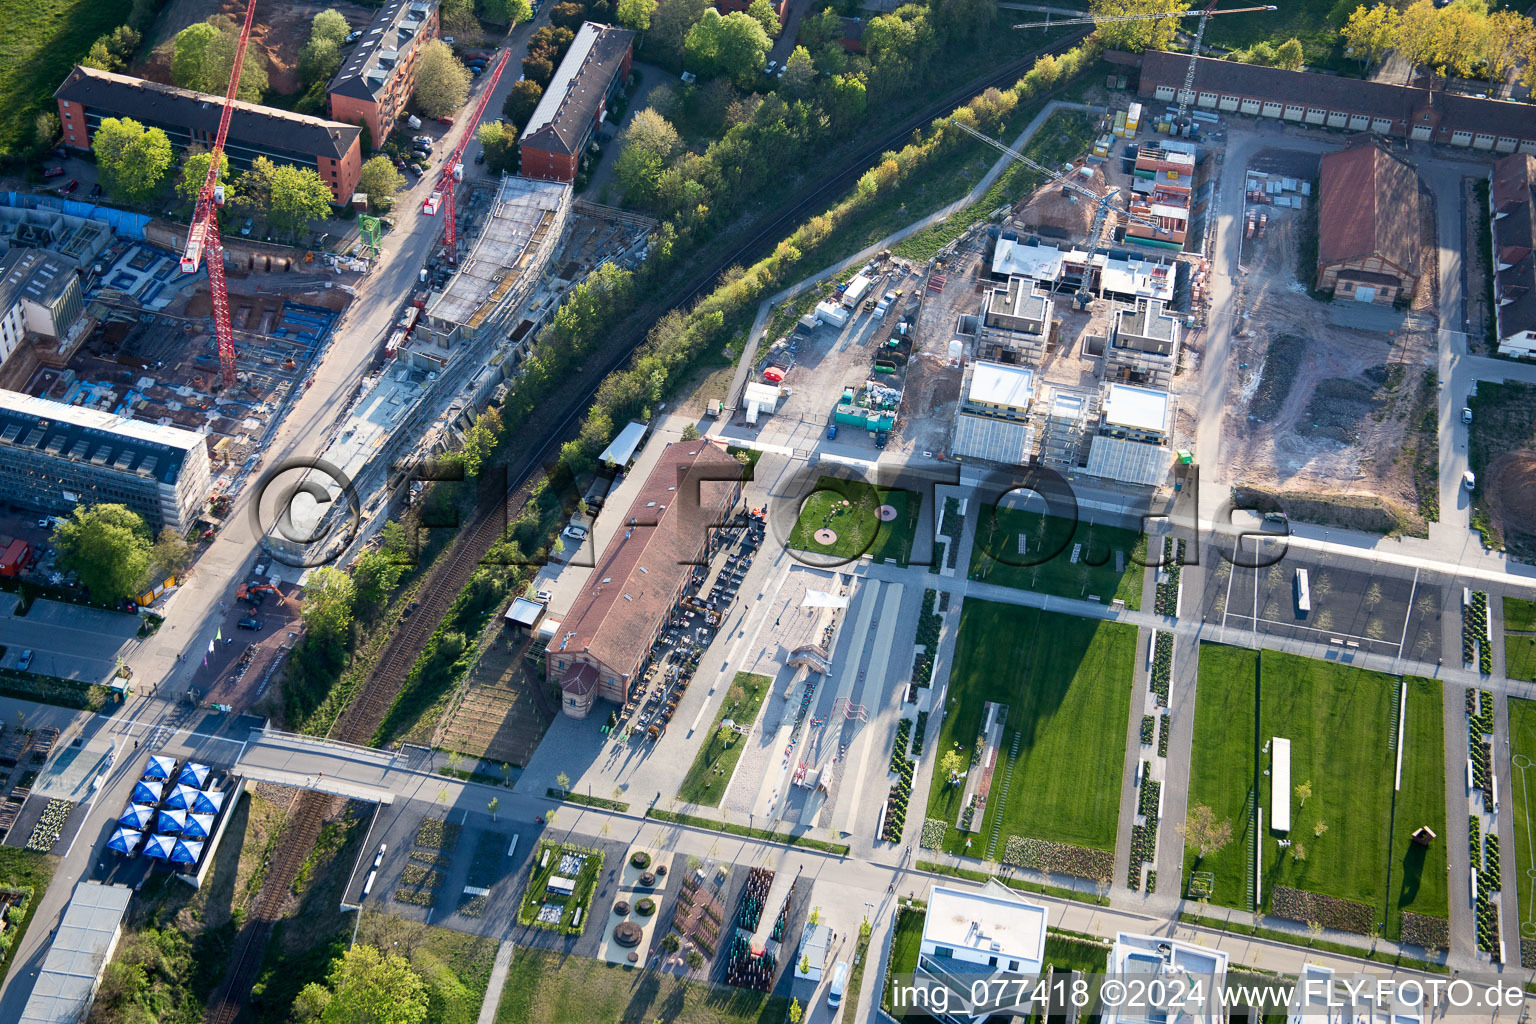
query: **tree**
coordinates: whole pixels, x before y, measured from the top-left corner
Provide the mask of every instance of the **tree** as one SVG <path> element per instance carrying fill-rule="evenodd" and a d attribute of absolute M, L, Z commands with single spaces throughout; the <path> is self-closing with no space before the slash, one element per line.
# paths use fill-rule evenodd
<path fill-rule="evenodd" d="M 1294 792 L 1299 802 L 1299 806 L 1304 807 L 1306 802 L 1312 795 L 1312 785 L 1310 780 L 1294 786 Z"/>
<path fill-rule="evenodd" d="M 171 77 L 174 85 L 216 95 L 223 95 L 226 90 L 238 44 L 238 29 L 228 17 L 215 17 L 189 26 L 177 34 L 172 43 Z M 247 47 L 237 98 L 258 103 L 267 86 L 267 72 L 259 47 Z"/>
<path fill-rule="evenodd" d="M 304 588 L 301 614 L 305 627 L 316 641 L 323 644 L 341 644 L 349 636 L 356 602 L 356 587 L 352 578 L 344 572 L 331 566 L 324 566 L 312 571 Z"/>
<path fill-rule="evenodd" d="M 110 602 L 136 595 L 150 565 L 151 547 L 148 528 L 138 514 L 120 503 L 76 506 L 71 516 L 55 528 L 51 539 L 59 554 L 59 565 L 76 574 L 93 599 Z"/>
<path fill-rule="evenodd" d="M 695 441 L 700 439 L 702 435 L 695 424 L 689 423 L 684 426 L 681 432 L 681 440 L 685 441 Z"/>
<path fill-rule="evenodd" d="M 1304 862 L 1307 858 L 1307 851 L 1305 845 L 1299 842 L 1293 842 L 1290 848 L 1291 855 L 1294 861 L 1299 862 Z"/>
<path fill-rule="evenodd" d="M 1524 58 L 1528 62 L 1536 37 L 1531 20 L 1513 11 L 1497 11 L 1489 16 L 1478 57 L 1483 68 L 1483 78 L 1496 85 L 1504 80 L 1509 71 L 1519 65 Z"/>
<path fill-rule="evenodd" d="M 1094 33 L 1106 48 L 1122 49 L 1137 52 L 1148 49 L 1167 50 L 1172 46 L 1180 21 L 1174 18 L 1139 21 L 1103 23 L 1096 26 Z M 1090 13 L 1097 18 L 1140 14 L 1181 14 L 1189 10 L 1190 5 L 1179 0 L 1090 0 Z"/>
<path fill-rule="evenodd" d="M 653 108 L 648 107 L 636 113 L 622 134 L 621 139 L 625 147 L 636 147 L 655 154 L 661 161 L 669 160 L 682 146 L 680 135 L 671 123 Z"/>
<path fill-rule="evenodd" d="M 248 171 L 239 178 L 237 197 L 244 208 L 260 212 L 279 233 L 291 236 L 306 228 L 309 221 L 328 217 L 333 196 L 330 187 L 314 169 L 287 164 L 276 164 L 265 157 L 257 157 Z"/>
<path fill-rule="evenodd" d="M 808 50 L 803 46 L 796 46 L 785 62 L 785 70 L 780 81 L 780 92 L 794 98 L 805 98 L 809 96 L 815 81 L 817 70 Z"/>
<path fill-rule="evenodd" d="M 419 60 L 418 72 L 414 96 L 417 104 L 423 114 L 431 118 L 446 115 L 464 105 L 470 82 L 470 74 L 463 64 L 455 57 L 448 45 L 439 40 L 433 40 L 426 45 Z"/>
<path fill-rule="evenodd" d="M 322 1024 L 424 1024 L 428 1010 L 428 993 L 426 985 L 403 956 L 392 952 L 386 954 L 371 945 L 358 943 L 332 962 L 327 984 L 332 995 L 321 1016 Z"/>
<path fill-rule="evenodd" d="M 331 1000 L 331 991 L 321 982 L 312 982 L 304 986 L 296 996 L 290 1012 L 292 1020 L 298 1024 L 315 1024 L 323 1019 L 324 1013 Z"/>
<path fill-rule="evenodd" d="M 481 125 L 477 130 L 476 136 L 485 153 L 487 167 L 494 173 L 513 173 L 518 166 L 519 156 L 516 144 L 517 140 L 517 130 L 510 124 L 493 122 Z"/>
<path fill-rule="evenodd" d="M 466 34 L 478 30 L 473 8 L 473 0 L 442 0 L 439 6 L 439 19 L 444 31 L 449 34 L 459 33 Z"/>
<path fill-rule="evenodd" d="M 502 110 L 503 117 L 520 131 L 525 126 L 542 97 L 543 89 L 539 83 L 530 79 L 525 79 L 514 84 L 506 97 Z"/>
<path fill-rule="evenodd" d="M 762 73 L 771 43 L 761 24 L 746 13 L 737 11 L 723 17 L 711 8 L 689 31 L 685 40 L 685 57 L 689 66 L 701 75 L 725 75 L 744 90 L 754 84 Z"/>
<path fill-rule="evenodd" d="M 328 81 L 334 75 L 341 65 L 341 48 L 334 40 L 327 38 L 312 38 L 300 48 L 298 59 L 298 71 L 301 82 L 307 86 Z"/>
<path fill-rule="evenodd" d="M 556 780 L 557 784 L 562 791 L 568 794 L 570 787 L 571 780 L 566 773 L 562 772 L 557 775 Z"/>
<path fill-rule="evenodd" d="M 957 749 L 951 749 L 944 754 L 940 761 L 940 769 L 946 778 L 949 784 L 953 785 L 957 782 L 962 770 L 962 758 Z"/>
<path fill-rule="evenodd" d="M 1455 0 L 1451 4 L 1439 10 L 1437 30 L 1435 34 L 1437 55 L 1436 60 L 1440 73 L 1452 72 L 1459 77 L 1470 77 L 1484 48 L 1488 29 L 1487 7 L 1482 0 Z"/>
<path fill-rule="evenodd" d="M 685 40 L 690 30 L 703 16 L 710 7 L 709 0 L 659 0 L 650 20 L 651 24 L 645 39 L 646 52 L 654 51 L 657 61 L 675 69 L 682 69 Z"/>
<path fill-rule="evenodd" d="M 1439 63 L 1439 13 L 1432 0 L 1416 0 L 1401 11 L 1394 38 L 1396 50 L 1413 65 L 1434 66 Z"/>
<path fill-rule="evenodd" d="M 513 26 L 531 20 L 533 13 L 529 0 L 483 0 L 481 8 L 481 16 L 488 22 L 499 25 Z"/>
<path fill-rule="evenodd" d="M 201 193 L 208 171 L 212 156 L 211 151 L 190 152 L 184 161 L 181 175 L 175 187 L 178 197 L 191 204 L 195 204 Z M 227 182 L 229 174 L 229 163 L 227 155 L 221 155 L 221 168 L 218 180 L 221 184 Z"/>
<path fill-rule="evenodd" d="M 61 126 L 58 114 L 50 109 L 38 112 L 34 119 L 34 143 L 40 148 L 52 147 L 59 138 L 61 131 Z"/>
<path fill-rule="evenodd" d="M 493 818 L 493 823 L 496 819 L 496 815 L 499 808 L 499 797 L 493 796 L 488 802 L 487 807 Z"/>
<path fill-rule="evenodd" d="M 1217 820 L 1212 809 L 1208 805 L 1199 804 L 1189 810 L 1185 820 L 1177 829 L 1187 844 L 1195 848 L 1197 852 L 1196 862 L 1217 851 L 1229 843 L 1232 837 L 1232 826 L 1230 821 L 1225 819 Z"/>
<path fill-rule="evenodd" d="M 760 24 L 768 36 L 772 38 L 777 38 L 783 28 L 772 4 L 767 0 L 751 0 L 746 13 Z"/>
<path fill-rule="evenodd" d="M 160 186 L 174 159 L 169 139 L 161 129 L 145 127 L 138 122 L 127 118 L 105 118 L 93 136 L 92 148 L 97 158 L 101 182 L 111 195 L 125 202 L 142 202 L 154 194 Z"/>
<path fill-rule="evenodd" d="M 122 66 L 115 56 L 111 54 L 102 40 L 97 40 L 91 47 L 86 56 L 80 62 L 83 66 L 109 72 L 117 71 Z"/>
<path fill-rule="evenodd" d="M 352 28 L 343 14 L 331 7 L 318 13 L 311 20 L 310 40 L 327 39 L 334 42 L 338 47 L 345 45 L 346 39 Z"/>
<path fill-rule="evenodd" d="M 1293 37 L 1276 47 L 1273 66 L 1289 70 L 1300 70 L 1304 64 L 1304 54 L 1299 40 Z"/>
<path fill-rule="evenodd" d="M 392 204 L 394 194 L 404 188 L 406 184 L 404 177 L 387 156 L 381 154 L 371 157 L 361 165 L 358 189 L 369 196 L 370 203 L 374 209 L 388 209 Z"/>
<path fill-rule="evenodd" d="M 356 600 L 360 606 L 373 607 L 382 603 L 385 598 L 396 589 L 409 567 L 406 553 L 403 549 L 394 547 L 387 541 L 382 548 L 363 552 L 353 563 L 351 574 L 356 589 Z M 388 523 L 385 528 L 398 527 L 398 523 Z"/>
<path fill-rule="evenodd" d="M 1385 3 L 1378 3 L 1368 9 L 1362 5 L 1355 8 L 1341 32 L 1346 44 L 1346 54 L 1360 61 L 1363 69 L 1380 62 L 1393 47 L 1398 28 L 1400 15 L 1398 9 Z"/>
<path fill-rule="evenodd" d="M 571 0 L 565 0 L 552 6 L 550 17 L 550 25 L 574 31 L 579 28 L 587 19 L 587 9 L 585 4 Z"/>
<path fill-rule="evenodd" d="M 1326 822 L 1320 819 L 1314 824 L 1314 836 L 1319 838 L 1328 831 L 1328 826 Z"/>
<path fill-rule="evenodd" d="M 657 0 L 618 0 L 617 19 L 622 27 L 635 31 L 645 31 L 650 28 L 652 17 L 658 6 Z"/>
<path fill-rule="evenodd" d="M 156 584 L 168 576 L 174 575 L 179 577 L 185 573 L 192 561 L 192 550 L 184 537 L 171 527 L 167 526 L 162 528 L 157 536 L 151 552 L 151 565 L 156 571 Z"/>
<path fill-rule="evenodd" d="M 803 1017 L 803 1011 L 797 999 L 792 999 L 791 1003 L 788 1009 L 788 1018 L 791 1024 L 800 1024 Z"/>

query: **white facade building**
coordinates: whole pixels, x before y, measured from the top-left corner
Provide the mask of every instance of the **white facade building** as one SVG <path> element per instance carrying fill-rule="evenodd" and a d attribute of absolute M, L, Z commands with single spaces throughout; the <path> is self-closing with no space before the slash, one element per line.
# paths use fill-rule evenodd
<path fill-rule="evenodd" d="M 1217 991 L 1223 985 L 1228 966 L 1228 955 L 1222 951 L 1162 936 L 1122 932 L 1118 934 L 1108 960 L 1108 973 L 1133 985 L 1138 991 L 1155 992 L 1160 987 L 1131 981 L 1135 979 L 1148 983 L 1159 976 L 1188 985 L 1193 978 L 1200 980 L 1206 993 Z M 1156 1011 L 1144 1006 L 1107 1008 L 1101 1019 L 1104 1024 L 1147 1024 L 1154 1021 L 1177 1021 L 1195 1024 L 1219 1024 L 1227 1019 L 1221 1000 L 1212 998 L 1197 1016 L 1188 1009 Z M 1170 984 L 1166 990 L 1171 993 L 1189 991 Z"/>

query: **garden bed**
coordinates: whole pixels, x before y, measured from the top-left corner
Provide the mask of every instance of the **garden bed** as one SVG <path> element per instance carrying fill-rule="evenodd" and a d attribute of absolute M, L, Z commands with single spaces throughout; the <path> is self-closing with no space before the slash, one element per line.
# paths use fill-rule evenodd
<path fill-rule="evenodd" d="M 539 843 L 534 853 L 530 879 L 518 912 L 520 924 L 576 935 L 580 934 L 585 924 L 604 860 L 602 851 L 573 845 L 545 841 Z M 560 879 L 571 880 L 572 888 L 569 894 L 551 886 Z"/>

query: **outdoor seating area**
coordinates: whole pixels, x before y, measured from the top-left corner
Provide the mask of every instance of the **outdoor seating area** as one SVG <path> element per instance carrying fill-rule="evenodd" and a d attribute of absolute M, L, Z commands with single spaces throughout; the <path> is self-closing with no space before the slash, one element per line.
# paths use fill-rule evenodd
<path fill-rule="evenodd" d="M 224 808 L 227 793 L 214 787 L 215 774 L 208 765 L 187 761 L 177 771 L 178 763 L 174 758 L 154 754 L 149 760 L 127 806 L 117 820 L 117 827 L 106 848 L 126 858 L 139 855 L 183 868 L 195 868 L 201 861 L 207 845 L 215 835 L 217 819 Z"/>

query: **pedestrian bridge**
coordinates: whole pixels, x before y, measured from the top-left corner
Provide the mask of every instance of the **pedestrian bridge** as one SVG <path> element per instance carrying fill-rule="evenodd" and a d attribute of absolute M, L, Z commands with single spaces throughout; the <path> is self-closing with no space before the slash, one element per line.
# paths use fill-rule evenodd
<path fill-rule="evenodd" d="M 269 729 L 253 731 L 230 772 L 250 780 L 270 783 L 387 805 L 394 802 L 396 785 L 404 782 L 405 758 L 399 754 L 358 745 Z"/>

